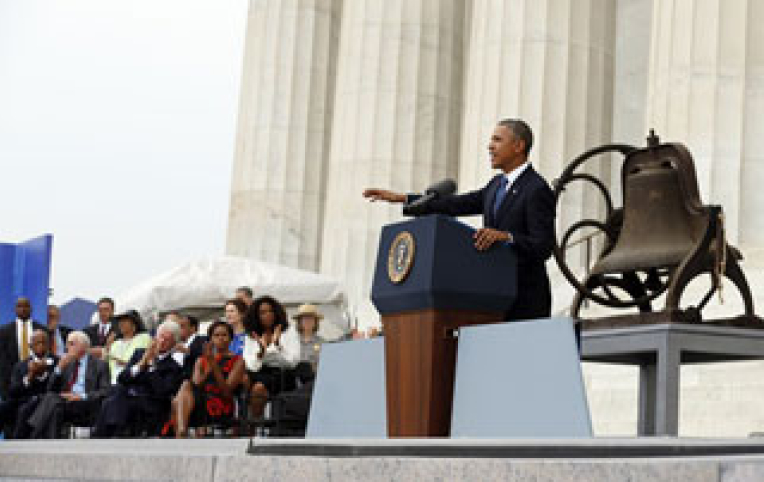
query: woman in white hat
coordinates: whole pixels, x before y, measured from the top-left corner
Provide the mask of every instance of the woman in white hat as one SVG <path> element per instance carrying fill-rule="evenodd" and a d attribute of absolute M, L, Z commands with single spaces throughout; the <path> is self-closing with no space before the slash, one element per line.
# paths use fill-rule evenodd
<path fill-rule="evenodd" d="M 301 383 L 306 383 L 314 379 L 321 345 L 325 341 L 317 334 L 319 327 L 319 323 L 323 316 L 318 310 L 317 306 L 312 304 L 301 304 L 293 318 L 296 319 L 300 342 L 300 355 L 298 364 L 296 368 L 296 375 Z"/>

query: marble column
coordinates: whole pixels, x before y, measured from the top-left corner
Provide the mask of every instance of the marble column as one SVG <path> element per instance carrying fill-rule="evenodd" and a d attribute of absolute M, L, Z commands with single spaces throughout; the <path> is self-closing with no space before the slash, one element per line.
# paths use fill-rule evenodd
<path fill-rule="evenodd" d="M 316 270 L 319 266 L 327 158 L 329 150 L 341 0 L 252 0 L 250 4 L 246 42 L 226 249 L 228 254 L 250 257 L 293 267 Z"/>
<path fill-rule="evenodd" d="M 402 191 L 421 191 L 434 181 L 457 175 L 462 89 L 464 12 L 468 7 L 463 0 L 355 0 L 345 2 L 343 9 L 331 150 L 326 198 L 321 271 L 344 280 L 352 305 L 351 310 L 363 326 L 376 322 L 378 315 L 369 302 L 370 290 L 380 230 L 385 223 L 401 219 L 401 207 L 364 201 L 360 195 L 364 187 L 377 186 Z"/>
<path fill-rule="evenodd" d="M 750 15 L 755 13 L 762 19 L 760 2 L 744 0 L 705 0 L 692 2 L 684 0 L 663 0 L 655 2 L 652 31 L 646 126 L 655 129 L 663 141 L 677 141 L 686 144 L 694 157 L 702 199 L 706 203 L 721 203 L 724 207 L 729 238 L 734 242 L 740 238 L 742 206 L 745 196 L 739 187 L 745 178 L 743 170 L 746 141 L 761 142 L 746 136 L 746 118 L 760 124 L 761 106 L 748 106 L 746 96 L 748 50 L 761 40 Z M 747 115 L 753 107 L 757 107 L 755 120 Z M 753 237 L 763 238 L 759 233 Z"/>
<path fill-rule="evenodd" d="M 566 0 L 475 0 L 472 12 L 473 17 L 469 47 L 469 66 L 466 81 L 459 181 L 463 189 L 481 187 L 492 174 L 487 156 L 488 139 L 497 121 L 503 118 L 523 118 L 536 134 L 531 156 L 532 163 L 550 182 L 559 175 L 570 160 L 585 150 L 611 141 L 615 3 L 611 0 L 593 0 L 570 2 Z M 604 205 L 586 190 L 575 184 L 566 192 L 558 223 L 562 229 L 586 215 L 596 215 Z M 555 294 L 555 311 L 565 309 L 572 295 L 563 282 L 558 284 L 566 293 Z M 610 164 L 604 161 L 593 169 L 599 175 L 610 178 Z M 571 254 L 572 263 L 579 263 L 578 252 Z M 557 268 L 553 261 L 547 265 L 553 271 Z"/>

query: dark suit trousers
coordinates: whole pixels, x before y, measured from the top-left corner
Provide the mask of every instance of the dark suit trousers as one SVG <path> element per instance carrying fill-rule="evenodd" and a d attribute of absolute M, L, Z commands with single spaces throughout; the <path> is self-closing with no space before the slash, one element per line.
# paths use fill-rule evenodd
<path fill-rule="evenodd" d="M 149 399 L 148 397 L 131 395 L 124 386 L 116 386 L 113 392 L 103 403 L 95 427 L 93 436 L 103 438 L 118 435 L 128 426 L 140 432 L 145 430 L 148 435 L 158 435 L 164 423 L 169 416 L 167 403 Z"/>
<path fill-rule="evenodd" d="M 32 438 L 57 438 L 59 434 L 59 428 L 63 422 L 72 421 L 78 423 L 85 423 L 89 425 L 92 415 L 97 409 L 99 404 L 97 400 L 66 401 L 58 393 L 48 392 L 40 401 L 33 413 L 26 421 L 30 428 Z"/>
<path fill-rule="evenodd" d="M 12 399 L 0 402 L 0 428 L 3 432 L 5 438 L 8 439 L 13 438 L 15 431 L 16 422 L 18 410 L 24 401 L 20 399 Z"/>

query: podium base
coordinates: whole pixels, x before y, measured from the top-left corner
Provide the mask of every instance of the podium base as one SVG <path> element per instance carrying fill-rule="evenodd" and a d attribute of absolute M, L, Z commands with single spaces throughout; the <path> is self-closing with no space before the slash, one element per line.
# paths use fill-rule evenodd
<path fill-rule="evenodd" d="M 448 437 L 450 432 L 457 344 L 455 329 L 462 327 L 503 321 L 502 313 L 428 309 L 382 316 L 385 338 L 385 367 L 388 437 Z"/>

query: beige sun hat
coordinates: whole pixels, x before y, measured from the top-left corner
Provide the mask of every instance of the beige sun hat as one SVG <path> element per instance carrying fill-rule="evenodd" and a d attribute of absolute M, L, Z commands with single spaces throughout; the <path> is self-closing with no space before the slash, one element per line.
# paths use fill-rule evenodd
<path fill-rule="evenodd" d="M 304 316 L 314 316 L 317 320 L 323 318 L 323 316 L 318 310 L 317 306 L 313 304 L 303 304 L 298 307 L 298 312 L 292 317 L 296 320 L 300 320 L 299 319 Z"/>

